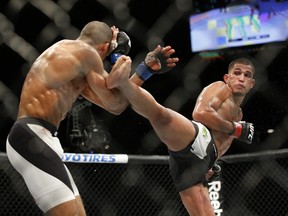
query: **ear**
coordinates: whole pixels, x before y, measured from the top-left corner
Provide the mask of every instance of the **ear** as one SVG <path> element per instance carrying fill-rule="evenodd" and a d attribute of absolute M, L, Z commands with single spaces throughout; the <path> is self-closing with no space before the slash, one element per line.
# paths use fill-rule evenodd
<path fill-rule="evenodd" d="M 102 44 L 97 46 L 97 51 L 101 53 L 105 52 L 107 44 L 106 46 L 106 44 Z"/>
<path fill-rule="evenodd" d="M 254 87 L 255 83 L 255 79 L 252 79 L 251 84 L 251 89 Z"/>
<path fill-rule="evenodd" d="M 107 55 L 109 50 L 109 43 L 105 43 L 105 44 L 98 45 L 96 49 L 99 54 L 100 55 L 102 59 L 106 58 Z"/>
<path fill-rule="evenodd" d="M 107 43 L 103 44 L 103 48 L 105 52 L 109 52 L 110 46 L 109 48 L 110 44 L 108 41 Z"/>
<path fill-rule="evenodd" d="M 223 78 L 225 83 L 227 84 L 229 80 L 229 74 L 224 74 Z"/>

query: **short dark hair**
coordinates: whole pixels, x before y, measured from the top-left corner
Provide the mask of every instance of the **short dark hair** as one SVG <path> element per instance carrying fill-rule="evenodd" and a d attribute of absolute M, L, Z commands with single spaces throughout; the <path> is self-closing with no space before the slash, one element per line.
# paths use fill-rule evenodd
<path fill-rule="evenodd" d="M 79 39 L 85 39 L 90 41 L 94 44 L 97 45 L 110 42 L 112 38 L 112 31 L 111 29 L 106 23 L 98 21 L 91 21 L 84 26 L 80 34 Z"/>
<path fill-rule="evenodd" d="M 252 68 L 253 75 L 255 72 L 255 68 L 253 64 L 249 59 L 245 58 L 239 58 L 234 60 L 229 64 L 228 69 L 229 72 L 233 66 L 238 63 L 246 65 L 250 65 Z"/>

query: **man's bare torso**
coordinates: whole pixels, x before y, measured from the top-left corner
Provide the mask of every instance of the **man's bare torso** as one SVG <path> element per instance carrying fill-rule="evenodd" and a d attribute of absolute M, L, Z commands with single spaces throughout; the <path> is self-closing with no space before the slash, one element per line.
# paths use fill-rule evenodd
<path fill-rule="evenodd" d="M 237 106 L 231 101 L 231 98 L 230 98 L 226 100 L 221 107 L 217 112 L 225 119 L 231 121 L 235 121 L 239 119 L 239 114 L 240 116 L 241 109 Z M 217 148 L 219 157 L 223 155 L 229 148 L 233 140 L 233 137 L 232 137 L 226 133 L 214 130 L 211 130 L 212 134 L 213 137 L 216 143 Z"/>
<path fill-rule="evenodd" d="M 218 114 L 220 118 L 232 123 L 231 126 L 233 121 L 240 121 L 242 118 L 242 111 L 239 106 L 239 102 L 235 102 L 240 98 L 236 98 L 232 93 L 228 86 L 223 82 L 215 82 L 208 86 L 204 89 L 199 96 L 194 111 L 201 112 L 205 109 L 205 122 L 201 122 L 205 125 L 211 130 L 212 135 L 217 147 L 219 157 L 223 155 L 229 148 L 234 138 L 230 136 L 227 132 L 223 132 L 223 126 L 221 121 L 215 119 Z"/>
<path fill-rule="evenodd" d="M 87 83 L 85 77 L 85 76 L 89 69 L 81 60 L 82 56 L 86 49 L 91 51 L 89 47 L 81 41 L 64 40 L 55 44 L 42 53 L 32 66 L 28 74 L 24 83 L 19 106 L 18 118 L 25 117 L 34 117 L 43 119 L 58 127 L 61 121 L 64 118 L 74 102 Z"/>

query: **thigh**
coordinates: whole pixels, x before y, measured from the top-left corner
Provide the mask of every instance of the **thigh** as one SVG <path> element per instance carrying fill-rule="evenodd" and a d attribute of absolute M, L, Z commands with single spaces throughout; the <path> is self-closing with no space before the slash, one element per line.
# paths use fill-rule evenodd
<path fill-rule="evenodd" d="M 28 188 L 36 203 L 43 212 L 46 212 L 51 209 L 60 204 L 71 200 L 75 200 L 75 196 L 79 195 L 79 194 L 71 175 L 59 156 L 50 146 L 53 146 L 53 142 L 57 144 L 55 139 L 46 134 L 39 133 L 39 135 L 34 132 L 31 132 L 31 128 L 27 125 L 17 125 L 12 132 L 7 140 L 7 154 L 10 161 L 14 167 L 22 176 Z"/>
<path fill-rule="evenodd" d="M 163 143 L 165 143 L 169 149 L 173 151 L 177 151 L 181 150 L 186 147 L 189 143 L 195 139 L 196 131 L 196 130 L 194 126 L 191 121 L 184 116 L 178 113 L 173 110 L 166 108 L 164 108 L 158 116 L 151 121 L 153 128 Z"/>
<path fill-rule="evenodd" d="M 190 151 L 190 147 L 188 145 L 188 147 L 179 152 L 175 152 L 169 151 L 169 161 L 170 173 L 174 183 L 177 190 L 178 191 L 182 191 L 195 185 L 199 183 L 202 183 L 206 181 L 205 176 L 209 169 L 208 163 L 205 159 L 201 159 L 199 158 Z"/>
<path fill-rule="evenodd" d="M 73 189 L 75 189 L 74 183 L 71 179 L 70 174 L 66 170 L 64 164 L 58 163 L 60 164 L 52 163 L 49 165 L 54 167 L 55 171 L 59 175 L 51 175 L 51 173 L 48 173 L 31 163 L 24 158 L 9 145 L 7 145 L 10 157 L 10 161 L 15 168 L 22 176 L 30 192 L 39 208 L 44 212 L 46 212 L 51 209 L 60 204 L 66 202 L 70 200 L 75 200 L 75 195 Z M 59 176 L 66 176 L 69 182 L 69 186 L 60 179 Z M 59 170 L 58 167 L 63 167 L 63 170 Z M 79 194 L 77 189 L 75 194 Z"/>

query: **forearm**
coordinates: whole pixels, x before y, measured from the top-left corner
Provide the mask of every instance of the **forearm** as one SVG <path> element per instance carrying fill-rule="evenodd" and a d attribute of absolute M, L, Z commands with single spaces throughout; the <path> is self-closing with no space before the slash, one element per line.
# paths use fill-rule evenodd
<path fill-rule="evenodd" d="M 196 121 L 200 122 L 210 129 L 222 132 L 229 134 L 229 133 L 233 132 L 234 129 L 233 122 L 225 119 L 216 112 L 212 110 L 213 111 L 209 111 L 205 110 L 207 111 L 195 112 L 193 114 L 193 119 Z"/>
<path fill-rule="evenodd" d="M 129 104 L 128 100 L 124 97 L 122 93 L 117 89 L 111 89 L 107 96 L 106 95 L 104 104 L 106 108 L 106 110 L 116 115 L 118 115 L 122 113 L 127 107 Z"/>
<path fill-rule="evenodd" d="M 94 104 L 101 107 L 111 113 L 117 115 L 121 114 L 126 108 L 129 104 L 126 98 L 123 97 L 123 96 L 118 89 L 109 89 L 98 91 L 98 94 L 95 94 L 93 90 L 89 87 L 86 87 L 81 93 L 82 96 Z M 101 100 L 101 98 L 105 98 L 105 100 Z"/>

